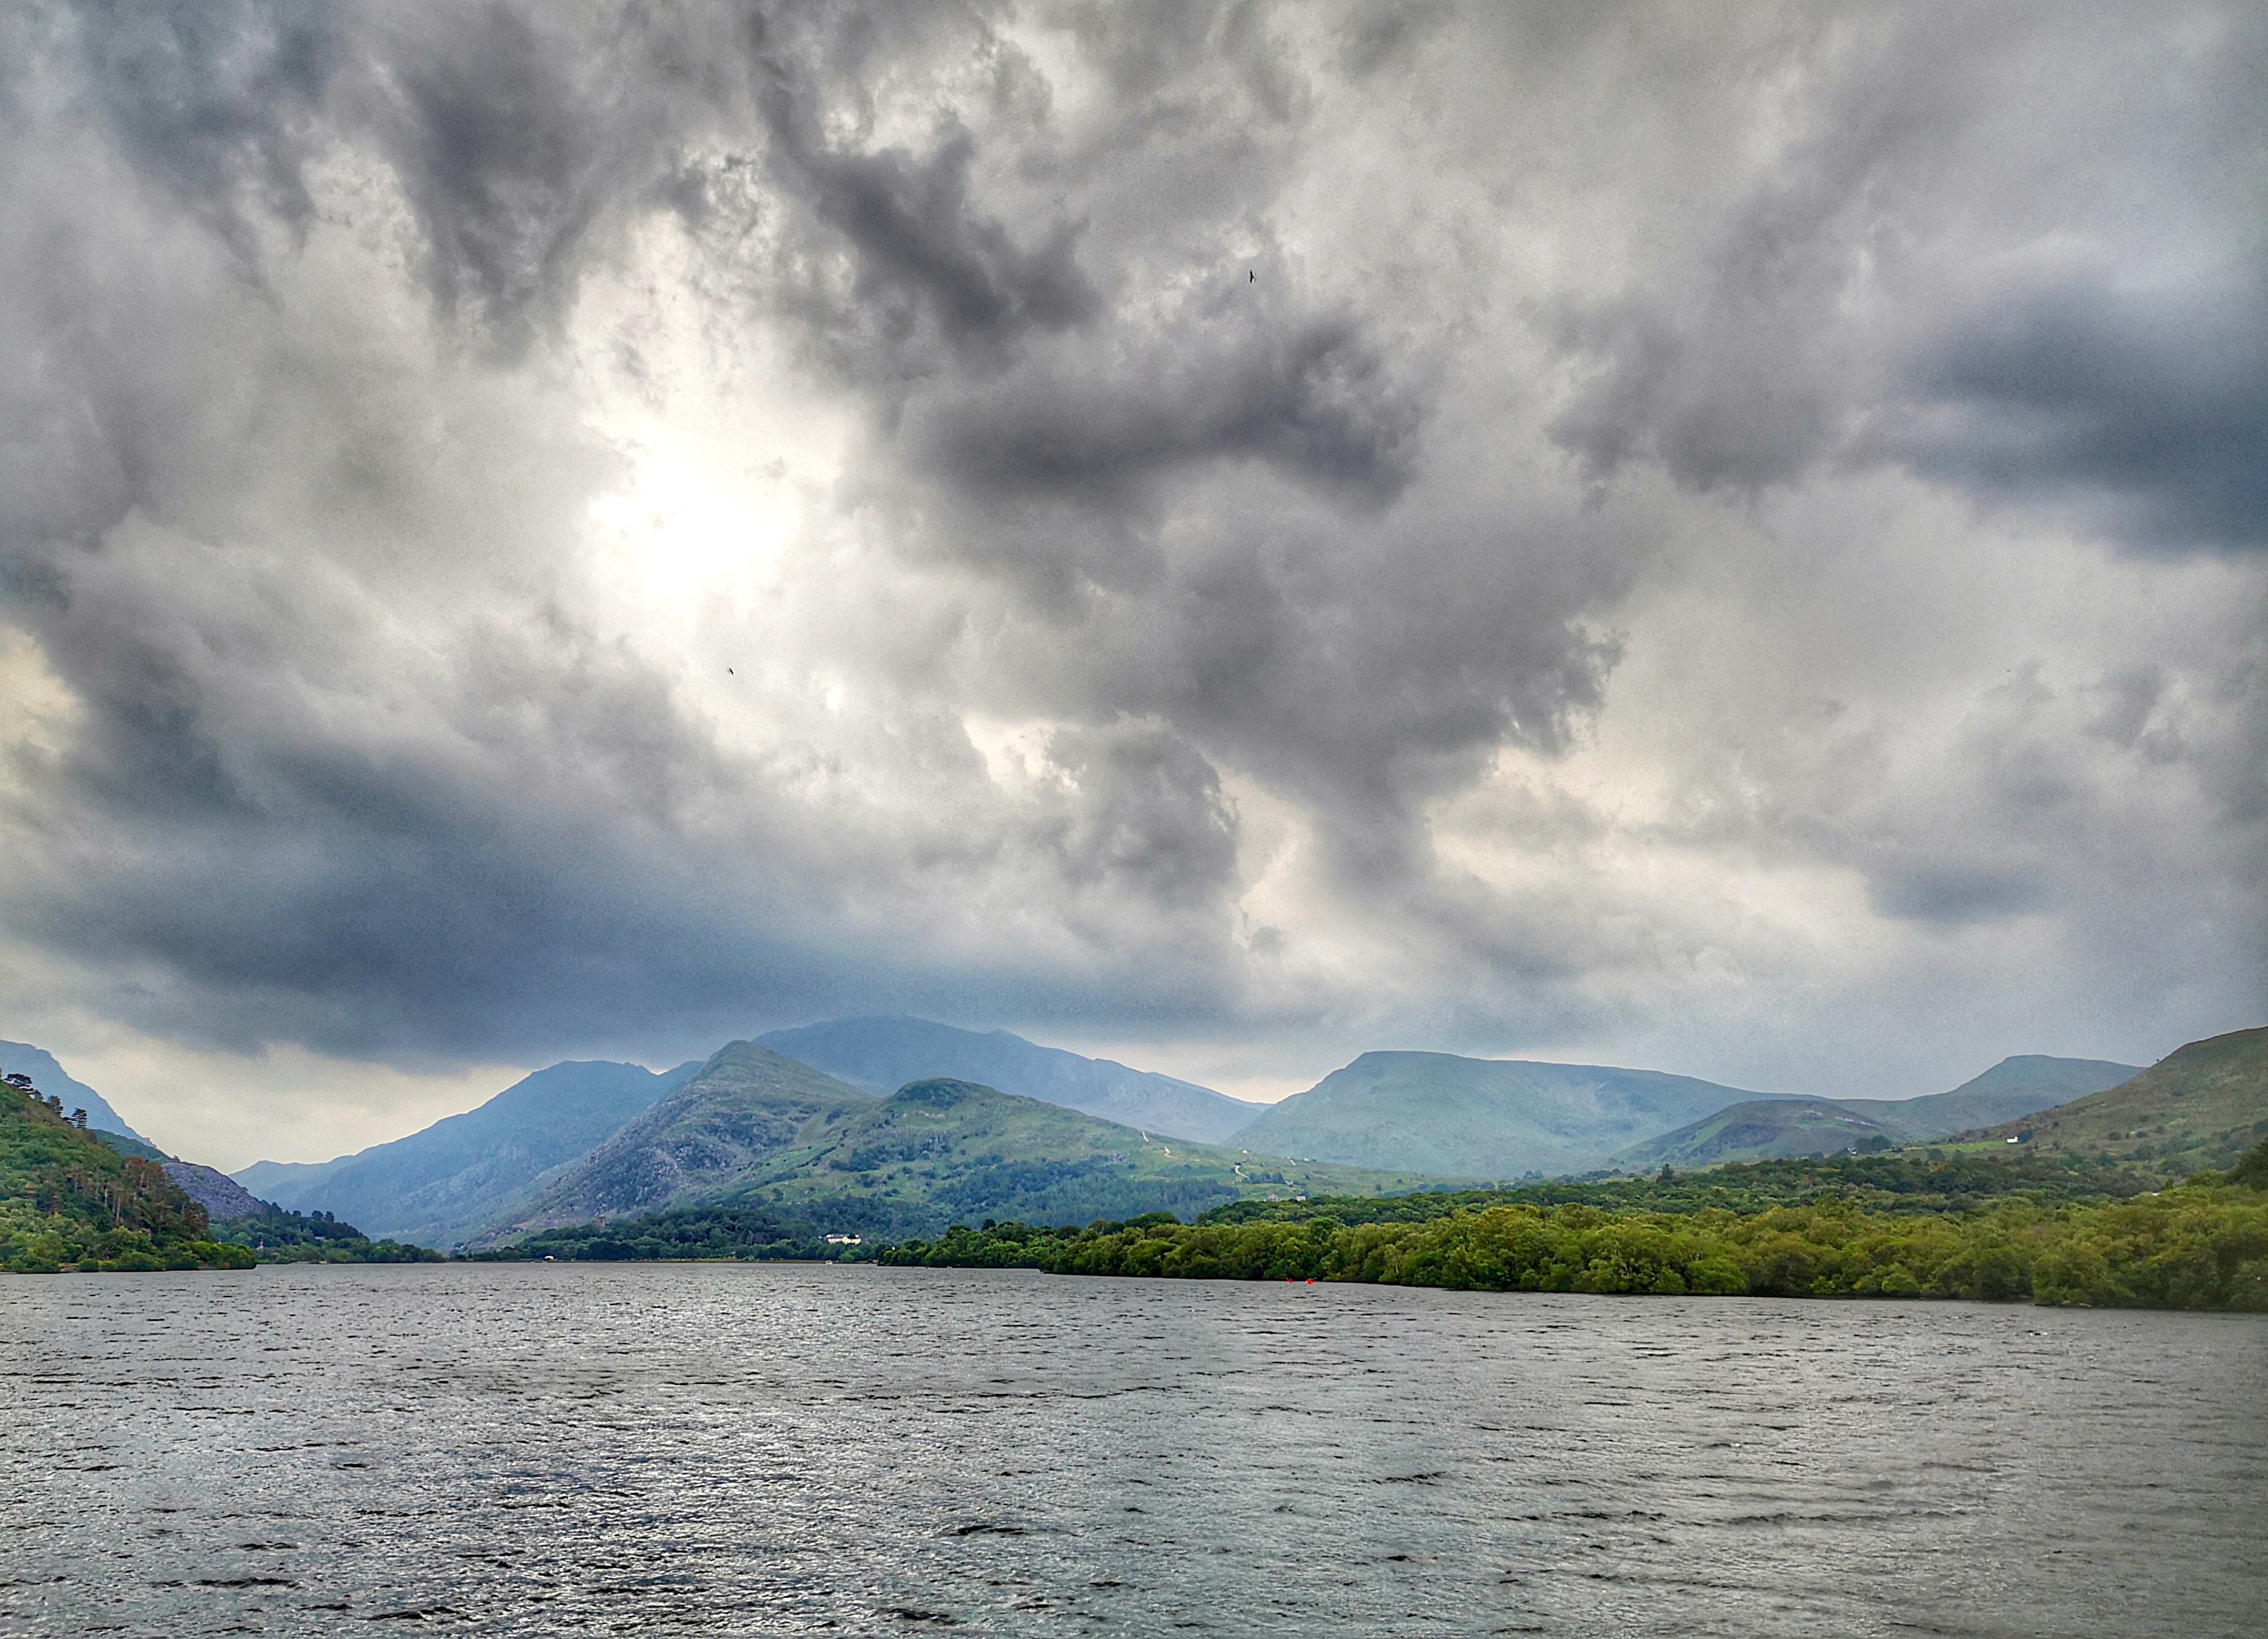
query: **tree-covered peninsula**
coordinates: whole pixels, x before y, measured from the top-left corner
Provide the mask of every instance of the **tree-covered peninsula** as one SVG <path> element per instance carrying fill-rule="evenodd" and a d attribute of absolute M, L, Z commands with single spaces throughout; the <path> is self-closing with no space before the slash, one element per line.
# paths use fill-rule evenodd
<path fill-rule="evenodd" d="M 0 1269 L 15 1274 L 244 1268 L 271 1262 L 398 1262 L 437 1259 L 439 1253 L 388 1241 L 373 1241 L 326 1213 L 299 1214 L 254 1200 L 250 1210 L 218 1220 L 168 1171 L 168 1157 L 136 1137 L 87 1127 L 82 1110 L 66 1113 L 60 1099 L 45 1096 L 20 1073 L 0 1082 Z"/>
<path fill-rule="evenodd" d="M 1418 1200 L 1309 1202 L 1306 1217 L 1231 1207 L 1187 1225 L 1161 1215 L 1071 1230 L 1005 1223 L 955 1227 L 938 1240 L 908 1242 L 878 1254 L 882 1263 L 935 1266 L 1027 1266 L 1062 1274 L 1245 1280 L 1343 1281 L 1484 1290 L 1820 1297 L 1953 1298 L 2106 1306 L 2268 1310 L 2268 1143 L 2226 1175 L 2204 1174 L 2162 1192 L 2088 1199 L 2082 1169 L 2058 1179 L 2049 1168 L 2008 1169 L 2009 1190 L 1991 1200 L 1975 1200 L 1971 1163 L 1947 1161 L 1941 1190 L 1838 1188 L 1786 1168 L 1723 1169 L 1763 1177 L 1655 1181 L 1660 1198 L 1644 1202 L 1641 1185 L 1624 1185 L 1624 1205 L 1520 1198 L 1521 1191 L 1439 1199 L 1443 1211 L 1410 1215 Z M 1907 1168 L 1894 1182 L 1927 1184 L 1925 1164 Z M 1710 1202 L 1708 1195 L 1746 1195 L 1746 1207 Z M 1756 1199 L 1777 1186 L 1791 1198 L 1777 1205 Z M 1973 1198 L 1965 1208 L 1947 1202 L 1955 1192 Z"/>
<path fill-rule="evenodd" d="M 205 1209 L 186 1195 L 153 1160 L 122 1153 L 87 1131 L 82 1111 L 66 1116 L 60 1101 L 41 1097 L 26 1075 L 17 1074 L 0 1085 L 0 1266 L 14 1273 L 51 1273 L 66 1268 L 108 1271 L 246 1267 L 255 1260 L 249 1249 L 213 1239 Z"/>

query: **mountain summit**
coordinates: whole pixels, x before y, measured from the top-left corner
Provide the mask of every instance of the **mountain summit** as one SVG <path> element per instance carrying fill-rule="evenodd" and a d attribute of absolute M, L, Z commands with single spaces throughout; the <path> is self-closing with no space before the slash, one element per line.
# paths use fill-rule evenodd
<path fill-rule="evenodd" d="M 918 1080 L 942 1078 L 965 1082 L 1085 1112 L 1122 1125 L 1202 1142 L 1220 1142 L 1259 1117 L 1268 1106 L 1233 1098 L 1188 1082 L 1041 1045 L 1005 1031 L 974 1032 L 914 1017 L 851 1018 L 767 1033 L 757 1044 L 816 1067 L 881 1096 Z"/>
<path fill-rule="evenodd" d="M 833 1113 L 875 1105 L 877 1097 L 809 1066 L 743 1040 L 723 1047 L 674 1090 L 503 1215 L 513 1227 L 526 1229 L 653 1212 L 715 1194 L 746 1176 L 755 1165 L 804 1141 L 806 1133 Z"/>

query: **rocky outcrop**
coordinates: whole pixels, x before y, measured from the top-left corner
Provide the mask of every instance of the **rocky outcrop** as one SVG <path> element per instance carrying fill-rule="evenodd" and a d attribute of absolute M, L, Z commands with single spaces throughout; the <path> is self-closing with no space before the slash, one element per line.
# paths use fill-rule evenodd
<path fill-rule="evenodd" d="M 205 1207 L 210 1219 L 216 1222 L 254 1215 L 262 1212 L 262 1203 L 231 1178 L 210 1167 L 180 1161 L 168 1161 L 163 1163 L 165 1173 L 188 1197 Z"/>

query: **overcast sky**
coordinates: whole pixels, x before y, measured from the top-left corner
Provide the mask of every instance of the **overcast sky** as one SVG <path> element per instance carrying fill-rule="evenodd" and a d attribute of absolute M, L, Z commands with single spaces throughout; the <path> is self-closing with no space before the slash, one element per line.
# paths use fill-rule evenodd
<path fill-rule="evenodd" d="M 2259 6 L 934 5 L 222 4 L 9 8 L 0 27 L 0 1036 L 45 1045 L 149 1134 L 199 1159 L 317 1158 L 408 1131 L 561 1057 L 675 1061 L 771 1025 L 892 1011 L 1020 1032 L 1269 1097 L 1383 1045 L 1646 1065 L 1764 1089 L 1896 1096 L 1944 1089 L 2013 1052 L 2152 1060 L 2190 1037 L 2268 1021 L 2268 22 Z"/>

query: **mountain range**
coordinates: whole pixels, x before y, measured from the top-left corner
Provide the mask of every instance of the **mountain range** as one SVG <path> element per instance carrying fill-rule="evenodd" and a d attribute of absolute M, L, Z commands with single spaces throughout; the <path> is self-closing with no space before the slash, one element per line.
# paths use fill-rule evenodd
<path fill-rule="evenodd" d="M 1299 1166 L 1126 1127 L 1064 1106 L 950 1078 L 923 1078 L 882 1098 L 755 1043 L 728 1044 L 681 1087 L 524 1200 L 485 1237 L 701 1206 L 764 1205 L 840 1229 L 896 1235 L 935 1233 L 958 1216 L 1037 1214 L 1056 1222 L 1153 1211 L 1194 1211 L 1242 1196 L 1323 1192 L 1370 1193 L 1422 1186 L 1431 1178 L 1335 1166 Z"/>
<path fill-rule="evenodd" d="M 623 1063 L 567 1062 L 533 1074 L 477 1108 L 399 1140 L 320 1164 L 257 1163 L 229 1181 L 117 1131 L 104 1135 L 114 1148 L 160 1161 L 190 1192 L 239 1210 L 249 1194 L 366 1225 L 371 1234 L 448 1247 L 556 1226 L 730 1202 L 878 1234 L 929 1234 L 948 1219 L 1018 1215 L 1033 1222 L 1195 1209 L 1233 1199 L 1326 1192 L 1358 1195 L 1462 1183 L 1679 1167 L 1933 1142 L 1998 1122 L 2046 1148 L 2118 1148 L 2185 1169 L 2214 1163 L 2268 1113 L 2252 1031 L 2184 1048 L 2146 1074 L 2110 1062 L 2017 1056 L 1948 1092 L 1896 1101 L 1771 1096 L 1662 1072 L 1398 1052 L 1369 1052 L 1276 1106 L 1249 1104 L 1192 1084 L 1025 1041 L 909 1019 L 864 1018 L 774 1032 L 666 1073 Z M 4 1050 L 90 1113 L 109 1107 L 36 1048 Z M 1226 1130 L 1226 1141 L 1192 1141 L 1189 1132 Z"/>

